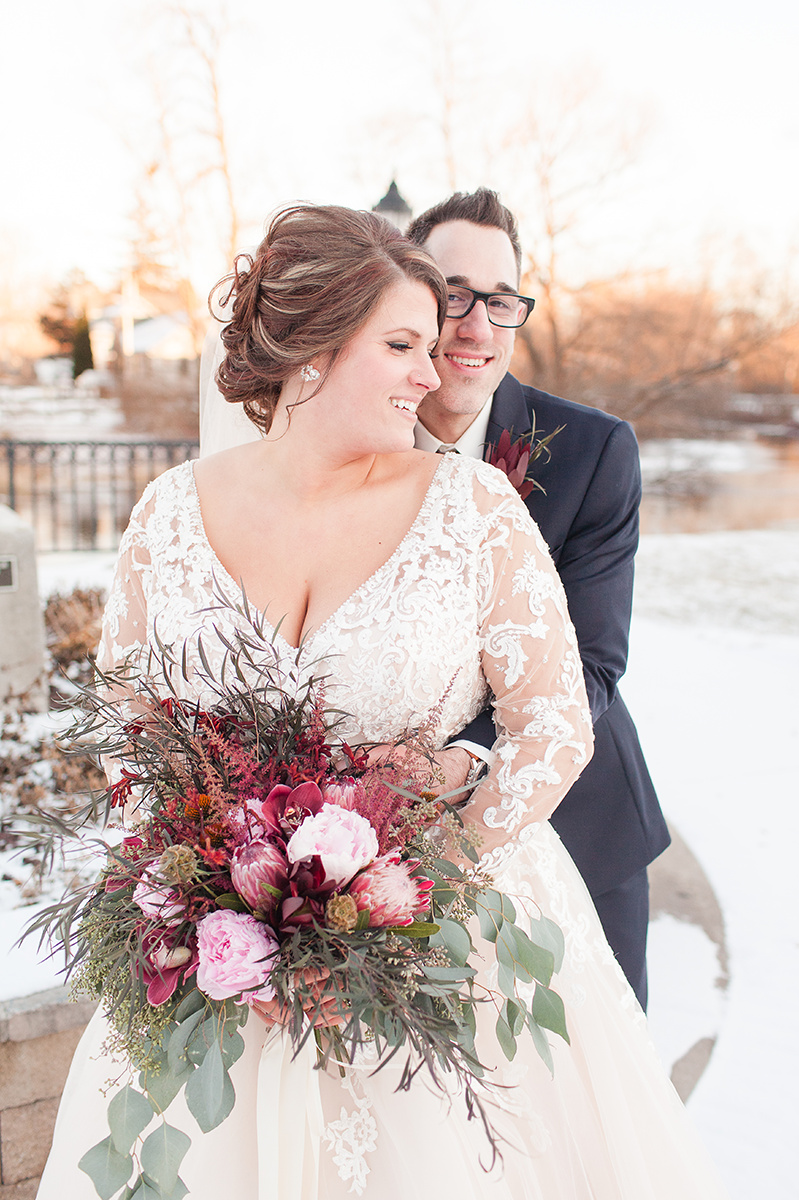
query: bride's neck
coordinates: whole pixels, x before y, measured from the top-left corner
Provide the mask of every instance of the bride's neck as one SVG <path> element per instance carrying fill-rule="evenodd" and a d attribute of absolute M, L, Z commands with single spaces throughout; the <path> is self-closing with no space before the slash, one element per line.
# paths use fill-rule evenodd
<path fill-rule="evenodd" d="M 297 408 L 289 413 L 279 407 L 269 432 L 259 444 L 262 462 L 269 471 L 275 484 L 283 494 L 289 494 L 311 501 L 318 497 L 328 498 L 353 491 L 368 483 L 380 455 L 355 453 L 342 437 L 340 444 L 331 444 L 330 439 L 322 436 Z"/>

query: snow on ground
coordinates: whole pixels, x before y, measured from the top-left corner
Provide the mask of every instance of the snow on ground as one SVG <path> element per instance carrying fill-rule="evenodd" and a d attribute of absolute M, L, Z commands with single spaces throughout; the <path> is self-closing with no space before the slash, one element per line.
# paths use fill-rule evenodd
<path fill-rule="evenodd" d="M 639 552 L 629 669 L 622 690 L 633 713 L 666 814 L 699 861 L 716 894 L 724 919 L 731 980 L 724 993 L 716 986 L 720 968 L 714 944 L 699 927 L 663 914 L 653 922 L 650 935 L 650 1026 L 664 1062 L 669 1066 L 702 1038 L 717 1039 L 709 1063 L 687 1105 L 726 1182 L 733 1200 L 794 1200 L 797 1172 L 795 1127 L 799 1108 L 799 1038 L 794 999 L 799 980 L 799 947 L 794 929 L 799 897 L 795 851 L 799 838 L 799 812 L 796 764 L 799 753 L 799 531 L 646 536 Z M 27 909 L 0 914 L 1 998 L 47 988 L 56 981 L 54 964 L 37 964 L 33 943 L 8 956 Z M 43 555 L 38 562 L 41 594 L 108 581 L 111 555 Z"/>
<path fill-rule="evenodd" d="M 719 1037 L 688 1107 L 735 1200 L 793 1200 L 797 1193 L 796 1119 L 799 1114 L 799 1036 L 795 1017 L 799 954 L 795 925 L 799 902 L 795 848 L 799 839 L 799 792 L 796 765 L 799 754 L 799 532 L 651 536 L 641 545 L 629 667 L 623 690 L 636 721 L 665 812 L 699 860 L 715 892 L 724 918 L 731 979 L 725 995 L 713 987 L 717 965 L 713 946 L 697 928 L 661 917 L 651 929 L 651 1028 L 666 1061 L 701 1036 Z"/>

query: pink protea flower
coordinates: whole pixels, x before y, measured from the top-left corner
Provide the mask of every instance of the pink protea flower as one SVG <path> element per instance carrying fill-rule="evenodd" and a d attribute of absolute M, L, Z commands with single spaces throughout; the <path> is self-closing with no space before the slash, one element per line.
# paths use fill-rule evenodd
<path fill-rule="evenodd" d="M 394 853 L 379 857 L 352 881 L 348 889 L 359 910 L 369 912 L 369 925 L 373 927 L 406 925 L 412 923 L 416 915 L 427 910 L 429 903 L 429 894 L 434 885 L 433 881 L 413 874 L 413 870 L 419 865 L 417 860 L 402 861 L 398 854 Z"/>
<path fill-rule="evenodd" d="M 527 498 L 534 489 L 544 492 L 542 485 L 530 475 L 530 468 L 540 458 L 546 455 L 546 462 L 551 458 L 550 443 L 565 426 L 560 426 L 547 436 L 536 440 L 536 432 L 534 424 L 532 430 L 515 441 L 511 441 L 511 431 L 504 429 L 496 445 L 490 445 L 486 457 L 487 461 L 505 473 L 523 500 Z"/>
<path fill-rule="evenodd" d="M 231 879 L 235 889 L 256 915 L 268 918 L 272 915 L 286 887 L 288 876 L 288 863 L 284 853 L 279 845 L 262 840 L 253 840 L 235 850 L 231 859 Z"/>
<path fill-rule="evenodd" d="M 326 802 L 317 814 L 306 817 L 288 842 L 286 855 L 292 864 L 302 864 L 318 858 L 323 869 L 326 885 L 338 889 L 350 880 L 361 868 L 374 860 L 379 850 L 377 835 L 368 820 L 358 813 Z"/>
<path fill-rule="evenodd" d="M 167 926 L 180 924 L 186 914 L 178 894 L 172 889 L 164 885 L 153 882 L 151 872 L 147 868 L 143 873 L 133 892 L 133 899 L 144 915 L 152 919 L 157 919 Z"/>
<path fill-rule="evenodd" d="M 326 783 L 321 790 L 324 801 L 338 806 L 344 809 L 351 810 L 355 809 L 355 800 L 358 790 L 358 785 L 354 779 L 348 778 L 342 778 L 338 782 Z"/>

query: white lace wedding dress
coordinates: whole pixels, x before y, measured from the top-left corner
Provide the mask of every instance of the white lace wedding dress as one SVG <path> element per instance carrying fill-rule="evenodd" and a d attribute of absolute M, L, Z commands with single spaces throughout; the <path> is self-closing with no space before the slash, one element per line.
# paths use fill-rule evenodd
<path fill-rule="evenodd" d="M 373 1075 L 369 1061 L 341 1075 L 315 1072 L 311 1051 L 292 1062 L 282 1039 L 251 1016 L 245 1031 L 246 1053 L 232 1070 L 237 1096 L 234 1112 L 221 1127 L 204 1137 L 179 1099 L 168 1111 L 169 1122 L 184 1126 L 193 1142 L 181 1172 L 193 1200 L 414 1200 L 711 1200 L 724 1194 L 648 1041 L 643 1016 L 612 957 L 582 881 L 547 820 L 589 756 L 590 722 L 577 649 L 560 585 L 540 535 L 505 477 L 488 465 L 453 455 L 442 457 L 416 520 L 392 557 L 307 639 L 305 659 L 329 658 L 328 702 L 353 714 L 345 733 L 349 740 L 383 741 L 419 724 L 435 710 L 440 743 L 461 729 L 494 693 L 499 735 L 495 765 L 469 806 L 483 830 L 482 855 L 500 887 L 559 922 L 566 939 L 566 961 L 553 984 L 565 1001 L 571 1046 L 553 1037 L 554 1079 L 522 1035 L 515 1061 L 508 1063 L 495 1044 L 489 1013 L 477 1047 L 501 1086 L 491 1119 L 505 1139 L 503 1166 L 484 1171 L 490 1157 L 478 1122 L 468 1122 L 458 1096 L 444 1102 L 419 1075 L 410 1093 L 394 1091 L 399 1071 L 391 1065 Z M 119 567 L 105 617 L 101 660 L 107 665 L 151 639 L 155 623 L 162 642 L 188 642 L 190 662 L 199 632 L 209 653 L 215 644 L 211 625 L 235 621 L 234 614 L 206 611 L 215 586 L 237 598 L 239 591 L 206 539 L 190 462 L 168 472 L 147 488 L 121 544 Z M 90 1200 L 94 1187 L 76 1165 L 83 1152 L 107 1134 L 105 1082 L 120 1073 L 101 1052 L 105 1024 L 97 1016 L 78 1049 L 63 1097 L 52 1152 L 39 1193 L 40 1200 Z M 274 644 L 289 665 L 297 654 L 277 633 Z"/>

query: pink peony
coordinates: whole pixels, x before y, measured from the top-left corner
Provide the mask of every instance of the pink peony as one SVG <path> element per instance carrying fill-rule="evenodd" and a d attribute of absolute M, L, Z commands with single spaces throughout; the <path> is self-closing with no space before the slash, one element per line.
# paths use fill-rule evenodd
<path fill-rule="evenodd" d="M 299 864 L 318 857 L 323 870 L 327 886 L 340 887 L 347 882 L 362 868 L 374 860 L 379 850 L 376 833 L 367 819 L 359 814 L 326 802 L 316 815 L 306 817 L 288 842 L 287 853 L 290 862 Z"/>
<path fill-rule="evenodd" d="M 177 925 L 184 919 L 185 911 L 178 895 L 170 888 L 164 885 L 154 883 L 149 871 L 145 870 L 133 893 L 133 899 L 146 917 L 157 920 L 166 926 Z"/>
<path fill-rule="evenodd" d="M 278 944 L 265 925 L 252 916 L 222 909 L 210 913 L 201 919 L 197 926 L 199 965 L 197 972 L 197 987 L 211 999 L 220 1000 L 239 995 L 244 991 L 260 988 L 259 999 L 272 999 L 275 991 L 265 982 L 278 950 Z"/>
<path fill-rule="evenodd" d="M 410 924 L 416 914 L 428 908 L 430 892 L 434 885 L 434 881 L 413 875 L 412 871 L 419 863 L 414 860 L 402 861 L 395 852 L 377 859 L 353 880 L 348 889 L 348 893 L 355 901 L 359 911 L 368 911 L 370 926 L 397 926 Z"/>
<path fill-rule="evenodd" d="M 268 917 L 275 909 L 287 884 L 288 864 L 285 855 L 279 846 L 270 842 L 254 840 L 234 850 L 231 861 L 231 877 L 234 888 L 256 914 Z"/>

